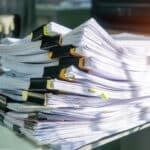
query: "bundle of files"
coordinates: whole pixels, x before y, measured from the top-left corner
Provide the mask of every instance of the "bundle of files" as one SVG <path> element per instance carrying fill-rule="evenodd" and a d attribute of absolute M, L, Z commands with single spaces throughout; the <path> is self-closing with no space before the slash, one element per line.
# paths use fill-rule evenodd
<path fill-rule="evenodd" d="M 109 35 L 94 19 L 90 19 L 73 30 L 53 22 L 42 26 L 36 29 L 23 39 L 6 38 L 1 41 L 0 48 L 0 120 L 8 127 L 19 133 L 24 135 L 38 145 L 47 145 L 51 148 L 56 149 L 79 149 L 86 145 L 121 132 L 135 127 L 141 125 L 150 121 L 150 79 L 150 51 L 149 53 L 150 46 L 149 37 L 131 35 L 127 34 Z"/>

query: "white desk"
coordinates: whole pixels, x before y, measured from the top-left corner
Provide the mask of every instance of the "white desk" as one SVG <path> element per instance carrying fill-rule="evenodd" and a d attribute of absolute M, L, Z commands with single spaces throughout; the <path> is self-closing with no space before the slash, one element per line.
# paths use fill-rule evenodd
<path fill-rule="evenodd" d="M 82 147 L 80 150 L 87 150 L 95 148 L 99 148 L 95 150 L 112 150 L 113 147 L 115 150 L 149 150 L 150 144 L 149 140 L 150 138 L 150 123 L 149 123 L 142 125 L 115 135 L 98 141 L 88 145 Z M 16 135 L 14 132 L 7 128 L 0 125 L 0 150 L 51 150 L 47 147 L 44 147 L 42 148 L 35 145 L 31 142 L 25 138 L 21 136 L 21 137 Z M 120 138 L 120 141 L 115 144 L 110 144 L 110 147 L 109 144 L 109 143 L 119 140 Z M 109 147 L 107 147 L 107 143 L 108 145 Z M 116 148 L 117 145 L 117 149 Z"/>
<path fill-rule="evenodd" d="M 0 150 L 43 150 L 43 148 L 38 147 L 34 145 L 34 144 L 30 142 L 25 138 L 21 136 L 17 136 L 14 132 L 7 128 L 1 125 L 0 126 Z"/>

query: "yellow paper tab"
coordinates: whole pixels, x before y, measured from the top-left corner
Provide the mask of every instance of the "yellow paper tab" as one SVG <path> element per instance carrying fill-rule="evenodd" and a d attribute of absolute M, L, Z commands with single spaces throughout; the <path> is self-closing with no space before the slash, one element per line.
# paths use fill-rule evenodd
<path fill-rule="evenodd" d="M 92 93 L 96 93 L 98 91 L 94 88 L 89 88 L 88 91 Z"/>
<path fill-rule="evenodd" d="M 47 99 L 47 94 L 44 94 L 44 106 L 46 106 L 48 102 L 47 103 L 48 97 Z"/>
<path fill-rule="evenodd" d="M 46 85 L 47 89 L 51 89 L 52 85 L 51 80 L 47 80 L 47 87 Z"/>
<path fill-rule="evenodd" d="M 106 93 L 102 92 L 99 96 L 100 96 L 102 100 L 108 100 L 108 95 L 107 97 Z"/>
<path fill-rule="evenodd" d="M 94 88 L 89 88 L 88 91 L 92 93 L 96 93 L 102 100 L 108 100 L 108 97 L 106 93 L 105 92 L 101 92 Z"/>
<path fill-rule="evenodd" d="M 43 29 L 43 34 L 46 36 L 50 35 L 48 34 L 46 26 L 44 26 Z"/>
<path fill-rule="evenodd" d="M 28 92 L 26 91 L 22 91 L 22 100 L 27 101 L 28 97 Z"/>
<path fill-rule="evenodd" d="M 30 35 L 30 39 L 34 38 L 33 37 L 33 32 L 31 32 Z"/>

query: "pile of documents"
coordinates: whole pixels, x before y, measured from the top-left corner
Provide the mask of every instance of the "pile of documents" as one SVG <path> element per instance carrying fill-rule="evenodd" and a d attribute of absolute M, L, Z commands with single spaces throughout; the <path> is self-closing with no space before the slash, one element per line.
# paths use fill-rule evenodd
<path fill-rule="evenodd" d="M 109 35 L 94 19 L 90 19 L 73 30 L 53 22 L 51 22 L 36 29 L 23 39 L 6 38 L 1 41 L 0 48 L 0 119 L 4 125 L 25 136 L 34 142 L 39 145 L 47 145 L 54 149 L 77 149 L 96 141 L 132 128 L 150 121 L 150 50 L 150 46 L 149 37 L 139 36 L 128 34 Z"/>

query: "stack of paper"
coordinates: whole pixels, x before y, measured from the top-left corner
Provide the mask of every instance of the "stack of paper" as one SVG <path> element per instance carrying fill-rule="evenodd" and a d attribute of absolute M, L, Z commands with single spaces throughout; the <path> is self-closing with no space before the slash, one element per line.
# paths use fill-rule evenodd
<path fill-rule="evenodd" d="M 11 38 L 3 39 L 0 49 L 0 62 L 1 66 L 0 83 L 0 120 L 7 126 L 24 135 L 39 145 L 48 145 L 54 149 L 77 149 L 85 145 L 109 136 L 132 128 L 150 121 L 150 92 L 149 94 L 150 86 L 150 73 L 149 64 L 150 66 L 149 38 L 143 37 L 136 38 L 135 36 L 126 34 L 124 35 L 116 35 L 110 36 L 94 19 L 90 19 L 75 29 L 71 30 L 55 23 L 50 23 L 47 25 L 42 26 L 35 30 L 28 36 L 23 39 L 15 39 Z"/>

